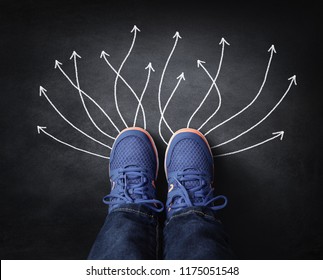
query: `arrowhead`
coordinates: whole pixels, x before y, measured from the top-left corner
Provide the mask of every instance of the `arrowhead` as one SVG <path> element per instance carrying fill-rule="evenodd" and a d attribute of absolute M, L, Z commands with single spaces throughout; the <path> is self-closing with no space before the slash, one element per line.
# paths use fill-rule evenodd
<path fill-rule="evenodd" d="M 71 55 L 70 59 L 78 57 L 78 58 L 82 58 L 81 57 L 79 54 L 78 55 L 76 51 L 73 51 L 72 55 Z"/>
<path fill-rule="evenodd" d="M 207 63 L 205 61 L 197 60 L 197 67 L 199 68 L 202 64 Z"/>
<path fill-rule="evenodd" d="M 37 126 L 37 130 L 38 134 L 41 134 L 39 133 L 48 127 Z"/>
<path fill-rule="evenodd" d="M 102 51 L 100 57 L 101 58 L 107 56 L 111 56 L 109 54 L 104 51 Z"/>
<path fill-rule="evenodd" d="M 47 92 L 47 90 L 41 86 L 39 88 L 39 96 L 42 96 L 43 93 Z"/>
<path fill-rule="evenodd" d="M 63 64 L 57 60 L 55 60 L 55 68 L 54 66 L 55 69 L 61 65 Z"/>
<path fill-rule="evenodd" d="M 292 84 L 293 82 L 296 86 L 297 84 L 296 79 L 296 75 L 291 76 L 293 77 L 288 78 L 288 80 L 292 80 Z"/>
<path fill-rule="evenodd" d="M 136 32 L 140 32 L 140 29 L 135 25 L 134 24 L 132 31 L 131 29 L 131 33 L 133 33 L 135 31 Z"/>
<path fill-rule="evenodd" d="M 220 42 L 219 45 L 223 44 L 224 46 L 224 44 L 231 45 L 222 37 Z"/>
<path fill-rule="evenodd" d="M 285 131 L 281 131 L 272 133 L 274 135 L 279 135 L 280 136 L 280 140 L 283 140 L 284 132 Z"/>
<path fill-rule="evenodd" d="M 180 79 L 183 80 L 181 79 L 185 80 L 184 72 L 183 72 L 175 79 Z"/>
<path fill-rule="evenodd" d="M 277 53 L 275 49 L 274 45 L 270 45 L 272 46 L 268 49 L 268 52 L 272 52 Z"/>
<path fill-rule="evenodd" d="M 177 30 L 175 34 L 173 37 L 174 39 L 175 37 L 178 38 L 182 39 L 182 38 Z"/>
<path fill-rule="evenodd" d="M 155 72 L 154 67 L 153 69 L 152 65 L 150 61 L 149 63 L 145 68 L 145 69 L 149 69 L 154 72 Z"/>

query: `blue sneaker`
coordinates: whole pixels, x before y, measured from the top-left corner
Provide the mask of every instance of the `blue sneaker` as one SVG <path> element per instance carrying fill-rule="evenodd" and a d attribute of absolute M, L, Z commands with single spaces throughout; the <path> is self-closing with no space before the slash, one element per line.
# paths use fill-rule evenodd
<path fill-rule="evenodd" d="M 163 203 L 156 199 L 156 191 L 155 182 L 158 172 L 158 153 L 154 141 L 148 132 L 142 128 L 132 127 L 123 130 L 116 139 L 113 145 L 110 155 L 110 163 L 109 167 L 110 173 L 111 193 L 103 198 L 103 202 L 109 205 L 109 213 L 123 204 L 142 204 L 156 212 L 161 212 L 164 208 Z"/>
<path fill-rule="evenodd" d="M 174 134 L 170 140 L 166 151 L 165 160 L 165 171 L 169 187 L 168 192 L 168 196 L 166 204 L 167 210 L 167 216 L 170 217 L 178 211 L 187 207 L 198 206 L 205 206 L 215 210 L 223 209 L 227 203 L 227 198 L 224 196 L 214 196 L 214 190 L 212 186 L 213 182 L 213 156 L 209 145 L 206 139 L 202 133 L 194 129 L 186 128 L 178 131 Z M 219 205 L 214 205 L 217 200 L 223 200 L 223 204 Z"/>

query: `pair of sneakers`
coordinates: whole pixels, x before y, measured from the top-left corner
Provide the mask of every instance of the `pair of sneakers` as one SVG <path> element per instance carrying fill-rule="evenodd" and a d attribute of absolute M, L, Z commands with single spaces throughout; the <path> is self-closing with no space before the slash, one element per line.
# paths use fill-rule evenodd
<path fill-rule="evenodd" d="M 195 206 L 208 207 L 215 211 L 226 207 L 227 200 L 225 196 L 215 196 L 213 186 L 214 169 L 213 168 L 213 158 L 210 147 L 204 135 L 195 129 L 186 128 L 178 131 L 171 138 L 168 145 L 165 156 L 165 169 L 168 186 L 168 193 L 166 205 L 167 218 L 170 218 L 176 212 L 186 208 Z M 110 194 L 104 197 L 103 202 L 109 205 L 109 213 L 122 205 L 131 203 L 144 205 L 155 212 L 161 212 L 165 209 L 163 203 L 156 198 L 156 183 L 159 165 L 157 149 L 153 139 L 147 131 L 138 127 L 132 127 L 124 130 L 119 134 L 114 143 L 111 151 L 109 168 L 110 172 L 111 190 Z M 218 200 L 224 200 L 221 205 L 214 203 Z"/>

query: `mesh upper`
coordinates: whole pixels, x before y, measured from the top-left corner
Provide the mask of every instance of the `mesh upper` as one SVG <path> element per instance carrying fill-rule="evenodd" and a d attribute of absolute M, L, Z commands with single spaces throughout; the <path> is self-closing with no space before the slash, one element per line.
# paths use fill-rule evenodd
<path fill-rule="evenodd" d="M 140 138 L 136 136 L 127 136 L 121 140 L 114 148 L 113 146 L 114 152 L 113 159 L 110 163 L 110 169 L 113 170 L 119 168 L 123 168 L 126 166 L 133 165 L 147 169 L 153 178 L 156 170 L 156 163 L 155 156 L 152 145 L 146 142 Z"/>
<path fill-rule="evenodd" d="M 209 164 L 208 156 L 198 142 L 192 139 L 183 139 L 177 143 L 174 147 L 170 156 L 170 163 L 168 167 L 168 172 L 178 171 L 182 171 L 185 169 L 190 168 L 202 171 L 208 172 L 212 172 L 212 165 Z"/>

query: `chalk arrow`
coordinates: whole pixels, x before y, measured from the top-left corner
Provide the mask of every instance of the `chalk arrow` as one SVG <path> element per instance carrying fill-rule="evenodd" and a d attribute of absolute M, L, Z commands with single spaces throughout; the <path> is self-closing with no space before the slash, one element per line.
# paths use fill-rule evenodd
<path fill-rule="evenodd" d="M 102 113 L 107 117 L 110 122 L 115 128 L 119 133 L 120 131 L 110 117 L 95 100 L 77 86 L 65 72 L 62 68 L 61 65 L 61 63 L 55 63 L 55 67 L 57 64 L 57 67 L 60 71 L 70 83 L 74 88 L 78 90 L 79 94 L 81 91 L 82 95 L 83 95 L 89 99 L 93 104 L 97 106 Z M 116 138 L 108 134 L 105 134 L 112 139 L 114 139 Z"/>
<path fill-rule="evenodd" d="M 185 80 L 184 72 L 183 72 L 175 79 L 181 79 Z"/>
<path fill-rule="evenodd" d="M 83 95 L 81 91 L 78 74 L 77 59 L 82 57 L 75 52 L 74 50 L 70 58 L 74 60 L 74 66 L 76 81 L 76 85 L 78 89 L 80 98 L 84 109 L 88 117 L 97 130 L 101 132 L 103 134 L 108 137 L 110 137 L 110 135 L 106 133 L 98 127 L 98 126 L 90 114 L 84 100 Z"/>
<path fill-rule="evenodd" d="M 39 135 L 41 131 L 45 131 L 43 130 L 47 128 L 48 127 L 41 126 L 37 126 L 37 130 Z"/>
<path fill-rule="evenodd" d="M 274 45 L 270 45 L 272 46 L 268 49 L 268 52 L 272 52 L 277 53 L 275 49 Z"/>
<path fill-rule="evenodd" d="M 254 148 L 264 144 L 275 139 L 281 138 L 279 139 L 282 140 L 284 135 L 284 131 L 278 131 L 280 132 L 276 132 L 272 133 L 274 136 L 266 140 L 251 146 L 232 152 L 216 155 L 213 157 L 222 157 L 231 155 L 243 152 Z"/>
<path fill-rule="evenodd" d="M 190 118 L 187 124 L 187 127 L 189 127 L 191 122 L 193 118 L 200 109 L 206 100 L 209 95 L 211 91 L 213 86 L 215 87 L 219 100 L 218 106 L 217 106 L 215 110 L 206 120 L 198 129 L 199 130 L 200 130 L 216 115 L 220 108 L 222 103 L 221 94 L 217 86 L 216 82 L 221 69 L 223 60 L 224 54 L 225 45 L 230 45 L 223 37 L 222 38 L 219 44 L 222 45 L 221 54 L 218 69 L 214 79 L 212 77 L 209 73 L 204 66 L 201 61 L 198 60 L 198 68 L 201 67 L 205 71 L 212 81 L 212 84 L 209 89 L 204 98 L 198 107 L 194 112 Z"/>
<path fill-rule="evenodd" d="M 140 29 L 135 25 L 134 24 L 132 31 L 131 29 L 131 33 L 136 32 L 140 32 Z"/>
<path fill-rule="evenodd" d="M 104 51 L 102 51 L 100 57 L 101 58 L 105 58 L 107 56 L 111 56 L 109 54 Z"/>
<path fill-rule="evenodd" d="M 37 125 L 37 130 L 40 135 L 40 131 L 41 132 L 58 142 L 71 148 L 88 154 L 102 158 L 106 159 L 110 159 L 110 158 L 105 156 L 90 152 L 86 150 L 76 147 L 61 140 L 55 137 L 46 131 L 45 132 L 46 127 L 38 126 Z"/>
<path fill-rule="evenodd" d="M 148 73 L 145 85 L 140 97 L 140 99 L 138 103 L 134 119 L 133 126 L 134 128 L 136 125 L 136 123 L 138 115 L 140 104 L 142 104 L 142 101 L 147 88 L 149 83 L 150 77 L 152 71 L 155 72 L 154 67 L 153 69 L 152 65 L 150 61 L 149 64 L 145 67 L 146 71 L 148 68 Z M 146 122 L 144 119 L 144 129 L 146 129 Z"/>
<path fill-rule="evenodd" d="M 296 75 L 294 75 L 287 80 L 292 80 L 290 81 L 296 85 L 297 85 L 296 79 Z"/>
<path fill-rule="evenodd" d="M 198 67 L 203 66 L 201 65 L 206 63 L 206 62 L 201 60 L 197 60 L 197 67 L 200 68 Z"/>
<path fill-rule="evenodd" d="M 154 72 L 155 72 L 154 67 L 153 69 L 152 65 L 150 61 L 149 63 L 145 68 L 145 69 L 149 69 Z"/>
<path fill-rule="evenodd" d="M 224 46 L 225 44 L 229 46 L 230 45 L 222 36 L 220 43 L 219 41 L 219 45 L 220 45 Z"/>
<path fill-rule="evenodd" d="M 62 63 L 57 60 L 55 60 L 55 64 L 54 68 L 57 69 L 55 68 L 60 67 L 61 64 L 62 66 Z"/>
<path fill-rule="evenodd" d="M 77 127 L 66 118 L 57 108 L 52 102 L 48 96 L 47 97 L 46 90 L 42 87 L 40 87 L 40 96 L 42 96 L 43 95 L 54 109 L 63 119 L 65 121 L 76 130 L 85 136 L 94 141 L 110 149 L 112 148 L 110 146 L 103 143 L 89 135 Z"/>
<path fill-rule="evenodd" d="M 247 133 L 256 127 L 264 121 L 267 117 L 271 115 L 271 114 L 279 105 L 283 100 L 290 90 L 291 87 L 294 82 L 295 84 L 296 75 L 295 75 L 290 78 L 287 80 L 291 80 L 291 81 L 287 89 L 281 98 L 278 102 L 267 115 L 266 115 L 259 121 L 254 125 L 245 131 L 234 137 L 222 143 L 215 146 L 211 147 L 213 149 L 222 146 L 235 140 Z"/>
<path fill-rule="evenodd" d="M 82 57 L 78 54 L 76 54 L 78 53 L 74 50 L 70 58 L 70 61 L 72 59 L 76 59 L 76 57 L 80 58 Z"/>
<path fill-rule="evenodd" d="M 204 63 L 198 63 L 198 67 L 200 66 L 206 73 L 212 81 L 212 83 L 208 90 L 203 99 L 199 105 L 193 113 L 189 119 L 187 124 L 187 128 L 189 128 L 191 122 L 194 117 L 200 109 L 205 102 L 211 91 L 213 87 L 214 86 L 217 92 L 218 98 L 219 98 L 219 102 L 217 107 L 213 114 L 202 124 L 198 130 L 200 130 L 206 123 L 207 122 L 217 113 L 221 106 L 222 101 L 221 94 L 216 84 L 216 81 L 217 77 L 213 78 L 203 64 Z"/>
<path fill-rule="evenodd" d="M 165 121 L 164 117 L 162 112 L 163 112 L 161 101 L 161 91 L 164 78 L 166 71 L 167 68 L 171 58 L 176 48 L 179 38 L 181 38 L 178 31 L 177 31 L 173 37 L 175 40 L 174 44 L 167 59 L 161 75 L 161 76 L 158 89 L 158 101 L 159 109 L 162 120 L 163 121 Z M 164 143 L 167 143 L 164 138 L 162 134 L 161 129 L 159 129 L 159 134 Z M 168 124 L 167 126 L 171 133 L 174 133 L 172 129 L 171 129 Z M 180 80 L 182 80 L 181 78 Z"/>
<path fill-rule="evenodd" d="M 42 95 L 43 92 L 47 92 L 47 90 L 41 86 L 39 88 L 39 96 L 43 96 Z"/>
<path fill-rule="evenodd" d="M 178 30 L 173 37 L 174 38 L 178 39 L 182 39 L 182 38 L 179 33 Z"/>
<path fill-rule="evenodd" d="M 108 65 L 113 71 L 123 82 L 130 90 L 140 105 L 139 105 L 143 114 L 143 116 L 144 126 L 146 122 L 145 112 L 144 108 L 140 102 L 140 100 L 137 94 L 133 89 L 123 77 L 112 65 L 107 58 L 107 56 L 105 55 L 101 56 L 103 57 L 105 61 Z M 117 102 L 116 88 L 115 86 L 114 88 L 115 104 L 117 108 L 119 108 Z M 122 116 L 120 111 L 119 109 L 120 114 L 119 115 L 121 119 L 122 117 Z M 125 121 L 124 124 L 126 125 Z M 116 86 L 116 84 L 114 85 Z"/>
<path fill-rule="evenodd" d="M 215 126 L 209 130 L 204 134 L 205 136 L 212 132 L 214 130 L 231 120 L 233 119 L 242 113 L 250 107 L 257 99 L 261 93 L 265 84 L 267 80 L 267 78 L 272 61 L 273 57 L 273 54 L 277 52 L 276 51 L 274 45 L 272 45 L 269 49 L 268 51 L 270 52 L 270 57 L 265 72 L 263 81 L 256 95 L 250 103 L 238 112 L 222 122 Z"/>
<path fill-rule="evenodd" d="M 172 131 L 172 130 L 169 125 L 167 121 L 164 117 L 165 112 L 171 100 L 180 84 L 182 80 L 185 80 L 184 72 L 182 72 L 177 78 L 178 81 L 175 87 L 167 101 L 162 111 L 161 116 L 159 122 L 159 134 L 164 143 L 167 145 L 168 143 L 164 138 L 162 134 L 161 127 L 162 123 L 163 118 L 164 120 L 164 122 L 170 131 Z"/>
<path fill-rule="evenodd" d="M 131 31 L 131 33 L 135 34 L 133 35 L 133 39 L 130 47 L 118 70 L 116 74 L 117 74 L 114 83 L 114 96 L 115 104 L 118 114 L 125 126 L 125 127 L 129 127 L 128 126 L 126 122 L 123 117 L 119 108 L 117 94 L 117 89 L 118 79 L 120 78 L 120 74 L 122 69 L 124 65 L 131 53 L 135 43 L 137 35 L 137 32 L 140 31 L 136 25 L 135 24 L 133 28 Z M 142 110 L 143 118 L 145 123 L 145 113 L 143 107 L 140 103 L 139 99 L 136 93 L 135 94 L 133 90 L 134 95 L 136 96 Z"/>

